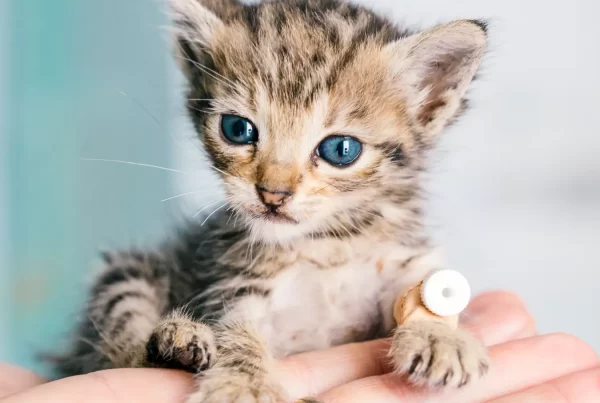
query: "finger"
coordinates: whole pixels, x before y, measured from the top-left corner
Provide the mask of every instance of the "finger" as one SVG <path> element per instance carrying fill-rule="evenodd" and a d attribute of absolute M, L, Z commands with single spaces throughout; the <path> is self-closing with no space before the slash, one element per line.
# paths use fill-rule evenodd
<path fill-rule="evenodd" d="M 177 371 L 146 369 L 118 369 L 105 371 L 63 379 L 37 386 L 25 391 L 0 399 L 0 403 L 108 403 L 128 403 L 133 402 L 156 403 L 181 403 L 191 391 L 191 376 Z"/>
<path fill-rule="evenodd" d="M 520 340 L 497 346 L 492 357 L 492 366 L 489 377 L 484 378 L 478 383 L 456 394 L 460 402 L 479 402 L 498 397 L 504 394 L 520 390 L 575 372 L 589 369 L 598 365 L 600 361 L 597 354 L 590 346 L 573 336 L 566 334 L 553 334 Z"/>
<path fill-rule="evenodd" d="M 435 396 L 436 401 L 463 403 L 479 402 L 495 398 L 507 393 L 511 393 L 575 372 L 595 367 L 599 361 L 597 355 L 589 346 L 569 335 L 556 334 L 512 341 L 491 347 L 492 366 L 489 375 L 467 388 Z M 336 388 L 321 395 L 321 399 L 327 403 L 339 402 L 350 403 L 356 402 L 385 403 L 408 403 L 424 401 L 431 393 L 417 390 L 406 384 L 400 376 L 393 374 L 387 374 L 358 380 Z"/>
<path fill-rule="evenodd" d="M 355 380 L 392 371 L 387 353 L 390 346 L 390 339 L 345 345 L 326 350 L 306 353 L 286 358 L 281 363 L 280 378 L 282 383 L 292 396 L 298 398 L 309 395 L 317 395 L 327 390 Z M 504 292 L 490 292 L 474 298 L 465 312 L 464 328 L 472 332 L 487 344 L 494 344 L 515 338 L 524 337 L 534 332 L 534 322 L 521 299 L 512 294 Z"/>
<path fill-rule="evenodd" d="M 565 376 L 531 388 L 526 390 L 488 401 L 488 403 L 545 403 L 600 402 L 600 367 Z"/>
<path fill-rule="evenodd" d="M 0 398 L 25 390 L 43 383 L 45 382 L 44 378 L 28 370 L 5 363 L 0 363 Z"/>
<path fill-rule="evenodd" d="M 469 331 L 488 346 L 505 342 L 514 339 L 535 336 L 535 321 L 522 299 L 515 294 L 503 291 L 495 291 L 482 294 L 473 299 L 461 316 L 461 327 Z"/>

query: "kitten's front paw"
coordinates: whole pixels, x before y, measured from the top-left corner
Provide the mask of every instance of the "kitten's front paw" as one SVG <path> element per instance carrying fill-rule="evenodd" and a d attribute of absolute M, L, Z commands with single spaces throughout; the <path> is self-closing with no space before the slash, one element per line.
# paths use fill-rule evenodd
<path fill-rule="evenodd" d="M 410 323 L 398 326 L 395 332 L 390 352 L 397 372 L 408 375 L 409 380 L 418 385 L 423 385 L 434 388 L 451 387 L 461 387 L 480 378 L 488 371 L 490 363 L 484 346 L 472 336 L 464 331 L 451 328 L 443 323 L 426 321 Z"/>
<path fill-rule="evenodd" d="M 213 332 L 205 325 L 190 320 L 186 318 L 171 318 L 162 322 L 155 328 L 146 345 L 146 359 L 150 365 L 166 368 L 180 369 L 195 373 L 207 369 L 216 356 L 216 350 Z"/>
<path fill-rule="evenodd" d="M 202 374 L 199 378 L 199 390 L 191 395 L 188 399 L 186 403 L 286 403 L 288 400 L 277 386 L 264 381 L 261 377 L 253 376 L 232 370 L 220 368 L 218 369 L 214 368 Z"/>

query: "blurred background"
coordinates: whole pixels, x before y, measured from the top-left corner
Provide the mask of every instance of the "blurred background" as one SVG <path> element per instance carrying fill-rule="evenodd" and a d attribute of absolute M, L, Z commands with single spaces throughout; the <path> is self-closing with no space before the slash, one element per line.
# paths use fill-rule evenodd
<path fill-rule="evenodd" d="M 167 234 L 179 219 L 191 216 L 198 207 L 220 197 L 218 184 L 206 165 L 182 107 L 182 78 L 171 59 L 162 0 L 0 0 L 0 358 L 44 372 L 34 359 L 36 352 L 56 347 L 75 319 L 99 249 L 133 245 L 151 245 Z M 600 349 L 600 253 L 600 104 L 600 26 L 595 21 L 600 5 L 596 0 L 549 2 L 541 0 L 401 0 L 362 0 L 399 21 L 426 26 L 456 18 L 491 18 L 491 49 L 480 80 L 472 92 L 473 107 L 469 115 L 445 134 L 428 178 L 429 218 L 436 237 L 445 245 L 450 265 L 467 274 L 475 291 L 503 288 L 522 294 L 536 316 L 541 332 L 571 332 Z M 176 171 L 91 159 L 126 161 L 171 168 Z M 161 200 L 191 192 L 195 193 L 165 201 Z"/>

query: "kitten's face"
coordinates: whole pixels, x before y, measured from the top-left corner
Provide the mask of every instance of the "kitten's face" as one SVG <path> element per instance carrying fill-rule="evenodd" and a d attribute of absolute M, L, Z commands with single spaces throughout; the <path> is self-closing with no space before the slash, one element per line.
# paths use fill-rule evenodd
<path fill-rule="evenodd" d="M 423 153 L 436 134 L 458 113 L 464 92 L 479 62 L 485 35 L 478 25 L 466 21 L 441 33 L 434 32 L 411 36 L 398 32 L 388 23 L 365 11 L 332 1 L 270 3 L 259 6 L 241 6 L 231 2 L 216 3 L 209 0 L 175 0 L 175 22 L 180 24 L 178 45 L 184 69 L 191 83 L 189 107 L 195 123 L 217 170 L 222 174 L 231 208 L 249 225 L 256 238 L 268 242 L 288 242 L 298 237 L 326 233 L 345 235 L 359 232 L 386 209 L 397 208 L 415 196 L 418 187 L 416 175 L 421 168 Z M 445 42 L 454 35 L 456 43 L 450 54 Z"/>

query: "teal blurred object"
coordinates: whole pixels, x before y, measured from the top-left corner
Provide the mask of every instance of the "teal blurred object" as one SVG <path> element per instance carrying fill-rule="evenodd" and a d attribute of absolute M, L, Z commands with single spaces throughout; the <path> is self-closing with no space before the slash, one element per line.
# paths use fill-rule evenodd
<path fill-rule="evenodd" d="M 157 239 L 169 218 L 160 200 L 170 195 L 170 173 L 128 165 L 86 161 L 82 158 L 99 158 L 134 161 L 160 165 L 169 165 L 168 121 L 172 113 L 168 86 L 171 69 L 165 16 L 157 0 L 1 0 L 4 48 L 0 47 L 1 80 L 7 87 L 2 93 L 4 104 L 0 102 L 3 134 L 1 174 L 5 189 L 0 194 L 4 217 L 0 215 L 0 234 L 4 234 L 0 251 L 0 321 L 0 358 L 43 372 L 35 357 L 38 352 L 55 349 L 73 322 L 82 302 L 83 290 L 99 248 L 146 243 Z"/>

